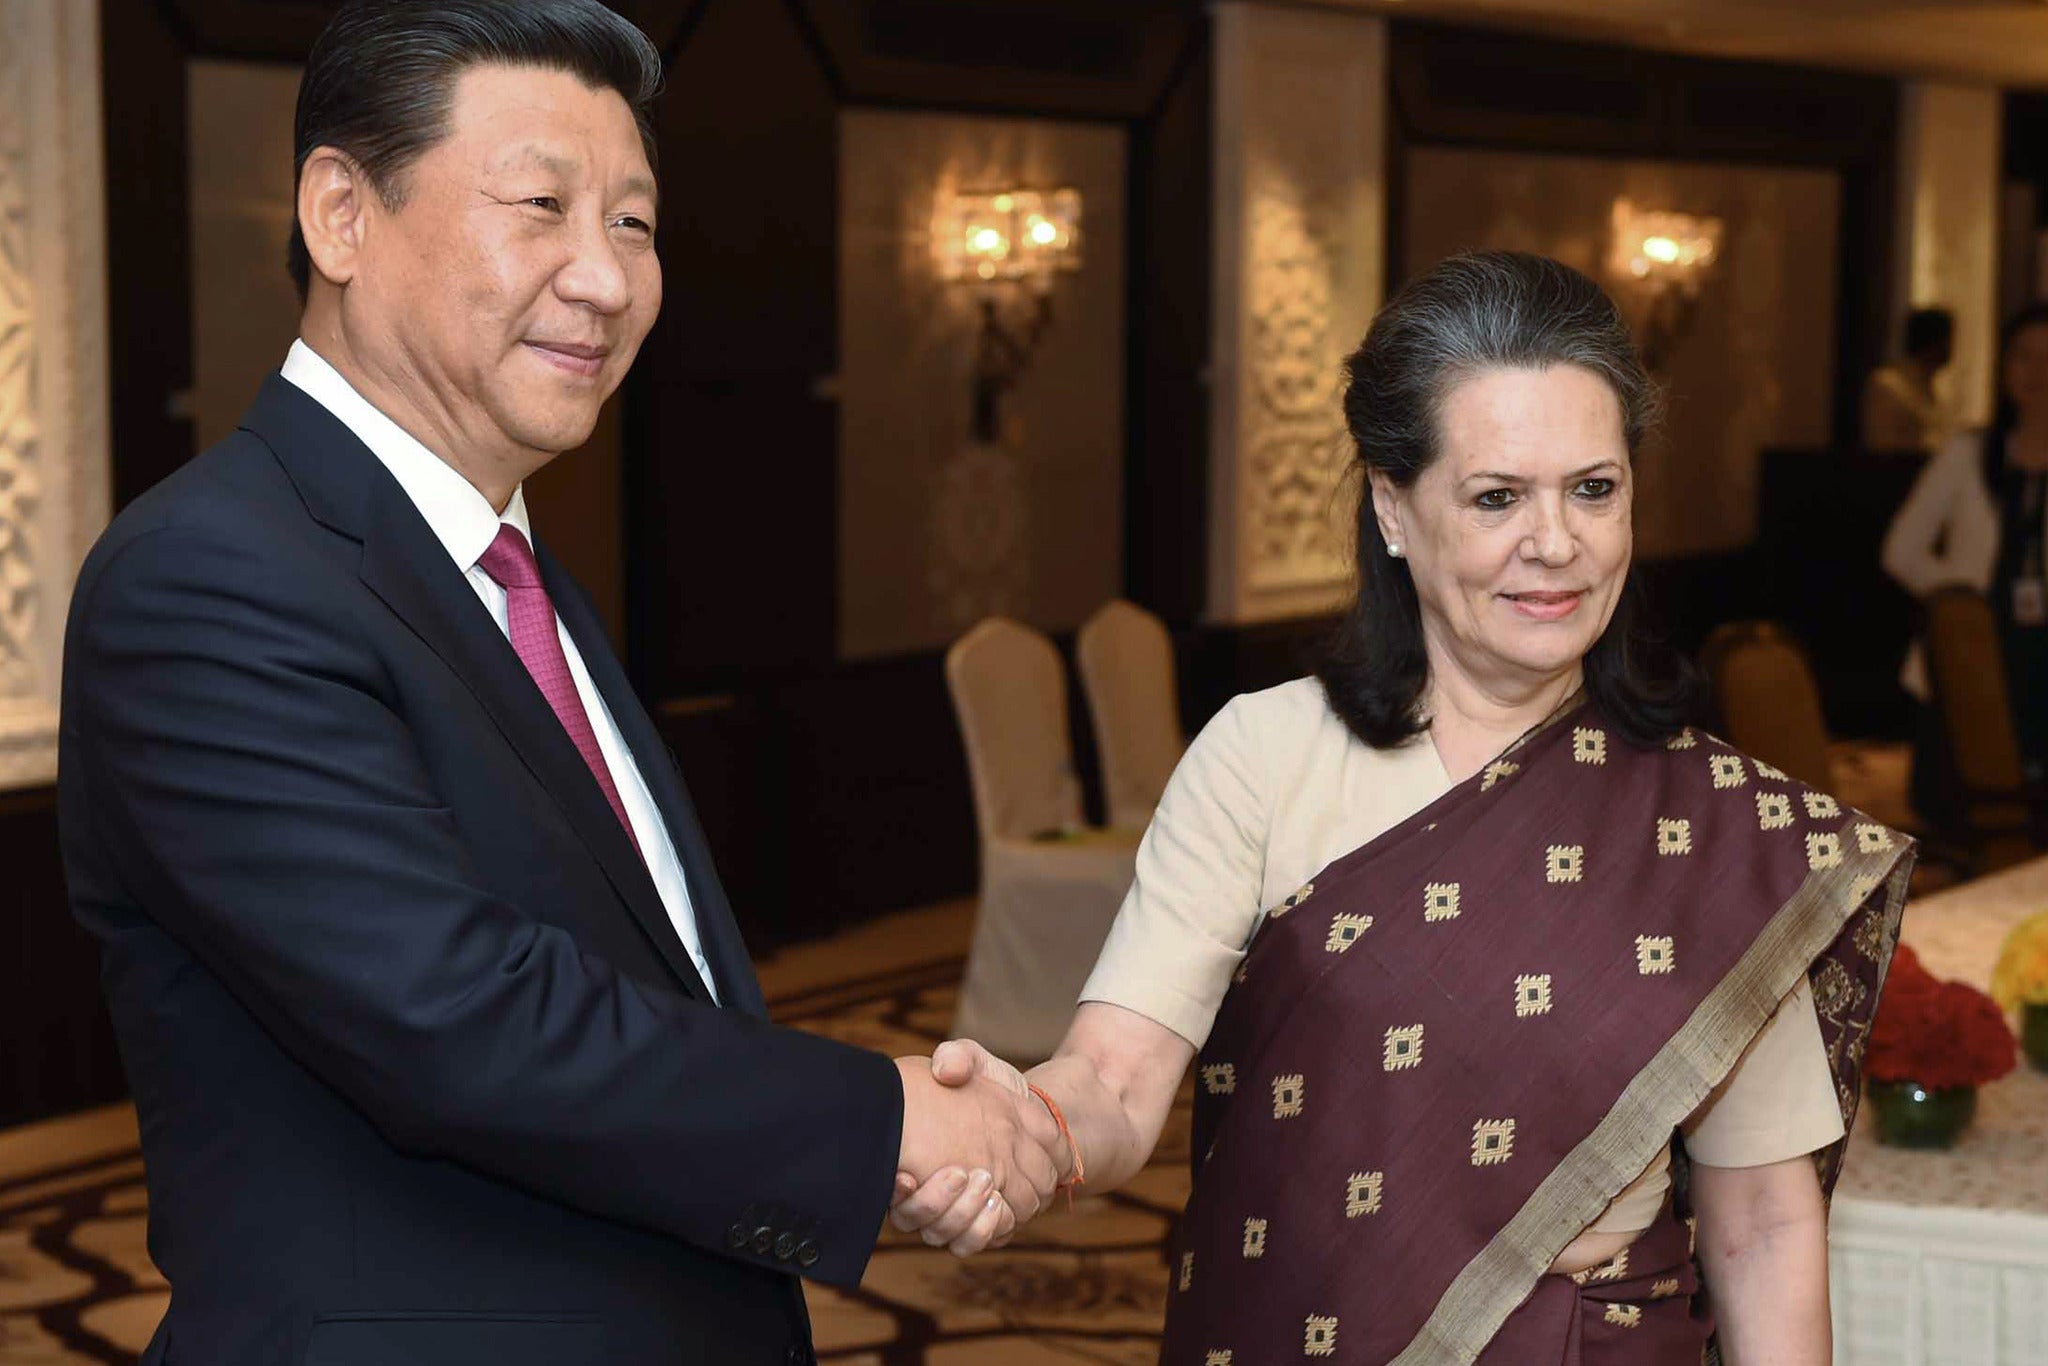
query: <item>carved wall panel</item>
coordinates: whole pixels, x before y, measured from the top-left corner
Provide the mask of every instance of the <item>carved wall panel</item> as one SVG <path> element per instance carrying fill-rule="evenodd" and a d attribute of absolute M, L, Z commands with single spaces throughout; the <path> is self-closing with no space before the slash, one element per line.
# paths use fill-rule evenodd
<path fill-rule="evenodd" d="M 1367 17 L 1232 2 L 1218 7 L 1216 34 L 1216 303 L 1212 397 L 1210 618 L 1227 623 L 1270 620 L 1330 610 L 1349 596 L 1356 487 L 1344 478 L 1353 456 L 1340 410 L 1343 359 L 1361 338 L 1383 291 L 1386 86 L 1384 23 Z"/>
<path fill-rule="evenodd" d="M 106 517 L 107 483 L 105 349 L 98 60 L 95 7 L 62 0 L 0 0 L 0 788 L 47 783 L 55 774 L 56 709 L 63 620 L 79 560 Z"/>

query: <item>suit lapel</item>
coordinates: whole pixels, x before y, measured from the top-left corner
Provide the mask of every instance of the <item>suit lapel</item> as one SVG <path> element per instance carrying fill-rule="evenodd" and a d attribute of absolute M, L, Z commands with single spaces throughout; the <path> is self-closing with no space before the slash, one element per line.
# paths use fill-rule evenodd
<path fill-rule="evenodd" d="M 536 546 L 537 556 L 556 611 L 569 633 L 653 797 L 681 864 L 698 928 L 724 1004 L 763 1018 L 766 1012 L 761 991 L 687 790 L 664 742 L 633 691 L 594 612 L 582 592 L 544 547 Z"/>
<path fill-rule="evenodd" d="M 510 644 L 401 487 L 338 418 L 288 382 L 273 376 L 243 424 L 265 440 L 298 485 L 314 518 L 361 542 L 360 578 L 464 683 L 591 852 L 627 908 L 686 991 L 702 1001 L 711 997 L 668 917 L 639 856 L 573 743 Z"/>

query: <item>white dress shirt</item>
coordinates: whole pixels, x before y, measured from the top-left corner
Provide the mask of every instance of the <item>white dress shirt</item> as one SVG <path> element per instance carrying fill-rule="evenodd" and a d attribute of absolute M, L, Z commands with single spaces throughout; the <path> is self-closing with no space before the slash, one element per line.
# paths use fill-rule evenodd
<path fill-rule="evenodd" d="M 522 487 L 513 494 L 502 517 L 471 483 L 357 392 L 341 374 L 302 341 L 294 341 L 280 373 L 337 417 L 365 444 L 402 487 L 509 641 L 507 594 L 477 563 L 506 524 L 533 542 Z M 576 644 L 557 616 L 557 630 L 566 661 L 662 903 L 713 999 L 718 991 L 705 954 L 680 861 L 646 783 L 603 698 L 591 680 Z"/>
<path fill-rule="evenodd" d="M 1962 586 L 1988 593 L 2001 549 L 2003 514 L 1984 477 L 1984 431 L 1956 434 L 1922 469 L 1908 496 L 1895 514 L 1881 547 L 1881 563 L 1886 572 L 1915 598 L 1924 598 L 1943 587 Z M 1911 646 L 1899 681 L 1905 689 L 1922 702 L 1932 700 L 1931 684 L 1920 640 Z"/>

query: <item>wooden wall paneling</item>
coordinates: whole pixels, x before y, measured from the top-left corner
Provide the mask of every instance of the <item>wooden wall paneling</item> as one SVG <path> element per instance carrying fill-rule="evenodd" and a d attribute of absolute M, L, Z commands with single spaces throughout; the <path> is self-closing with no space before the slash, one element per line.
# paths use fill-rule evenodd
<path fill-rule="evenodd" d="M 1883 572 L 1878 559 L 1883 535 L 1926 461 L 1915 452 L 1818 451 L 1793 449 L 1764 452 L 1756 565 L 1759 581 L 1771 585 L 1767 599 L 1751 614 L 1782 621 L 1806 646 L 1817 673 L 1830 730 L 1836 735 L 1906 738 L 1912 733 L 1913 704 L 1897 680 L 1919 617 L 1914 600 Z"/>
<path fill-rule="evenodd" d="M 104 0 L 101 11 L 106 190 L 109 397 L 113 505 L 119 509 L 191 456 L 193 433 L 180 405 L 192 382 L 192 334 L 184 41 L 174 21 L 153 4 Z"/>
<path fill-rule="evenodd" d="M 1212 215 L 1210 46 L 1206 19 L 1190 27 L 1181 61 L 1151 115 L 1133 128 L 1130 163 L 1130 239 L 1126 314 L 1130 335 L 1128 446 L 1125 483 L 1125 579 L 1127 596 L 1176 625 L 1192 624 L 1203 614 L 1207 575 L 1201 551 L 1208 543 L 1208 375 L 1210 360 Z"/>
<path fill-rule="evenodd" d="M 779 925 L 794 938 L 826 934 L 878 913 L 970 894 L 975 882 L 976 839 L 965 757 L 946 691 L 941 656 L 924 654 L 854 666 L 778 688 L 771 701 L 778 733 L 780 789 L 757 813 L 757 838 L 782 870 Z"/>
<path fill-rule="evenodd" d="M 830 377 L 836 367 L 834 298 L 837 113 L 829 84 L 787 9 L 755 0 L 711 0 L 674 56 L 657 113 L 665 200 L 658 233 L 665 274 L 665 307 L 627 384 L 625 416 L 629 661 L 642 691 L 661 699 L 729 689 L 767 672 L 828 666 L 834 654 L 835 476 Z"/>
<path fill-rule="evenodd" d="M 178 30 L 188 54 L 253 61 L 303 63 L 313 44 L 340 6 L 340 0 L 154 0 L 169 22 Z M 110 0 L 109 8 L 128 9 L 134 0 L 123 4 Z"/>
<path fill-rule="evenodd" d="M 118 0 L 109 6 L 124 12 L 153 2 L 178 30 L 193 55 L 246 60 L 302 64 L 318 37 L 340 6 L 340 0 Z M 658 48 L 667 48 L 700 0 L 605 0 L 610 7 L 638 25 Z"/>
<path fill-rule="evenodd" d="M 1190 23 L 1200 19 L 1200 6 L 1189 0 L 1120 0 L 1115 6 L 1082 0 L 790 0 L 799 7 L 848 102 L 1132 121 L 1146 117 L 1174 72 Z"/>
<path fill-rule="evenodd" d="M 0 1054 L 0 1127 L 72 1111 L 120 1098 L 126 1089 L 111 1025 L 98 987 L 97 946 L 70 916 L 58 846 L 54 787 L 0 794 L 0 914 L 6 941 L 0 952 L 0 1035 L 8 1044 Z"/>
<path fill-rule="evenodd" d="M 1893 316 L 1890 288 L 1897 243 L 1898 166 L 1896 157 L 1897 91 L 1885 106 L 1881 130 L 1873 136 L 1878 150 L 1842 164 L 1843 176 L 1841 236 L 1838 255 L 1836 369 L 1833 393 L 1833 445 L 1847 449 L 1860 439 L 1862 385 L 1871 371 L 1892 357 L 1900 319 Z"/>
<path fill-rule="evenodd" d="M 2048 91 L 2007 91 L 2004 103 L 2004 164 L 2006 178 L 2025 181 L 2035 186 L 2044 200 L 2048 200 Z"/>

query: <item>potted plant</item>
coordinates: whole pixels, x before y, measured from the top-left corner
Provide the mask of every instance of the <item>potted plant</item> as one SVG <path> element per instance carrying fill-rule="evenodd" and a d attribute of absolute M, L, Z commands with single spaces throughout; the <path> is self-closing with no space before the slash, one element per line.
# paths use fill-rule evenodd
<path fill-rule="evenodd" d="M 1866 1071 L 1879 1140 L 1900 1147 L 1941 1148 L 1951 1147 L 1976 1112 L 1976 1088 L 2009 1073 L 2015 1064 L 2015 1040 L 1995 1000 L 1965 983 L 1936 981 L 1922 966 L 1910 948 L 1901 944 L 1895 953 L 1869 1038 Z"/>
<path fill-rule="evenodd" d="M 2039 913 L 2021 922 L 2007 937 L 2001 949 L 1991 981 L 1992 995 L 2003 1008 L 2019 1015 L 2021 1044 L 2030 1063 L 2038 1070 L 2048 1071 L 2048 913 Z"/>

